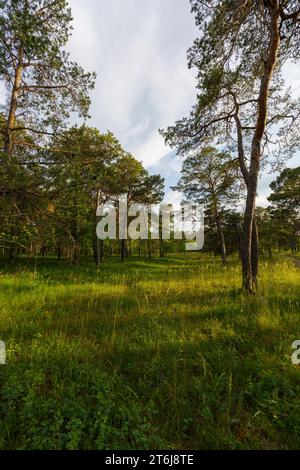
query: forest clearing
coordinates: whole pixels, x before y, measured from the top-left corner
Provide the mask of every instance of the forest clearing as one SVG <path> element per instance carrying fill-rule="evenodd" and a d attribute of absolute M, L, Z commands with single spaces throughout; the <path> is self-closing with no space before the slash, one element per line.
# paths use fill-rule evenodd
<path fill-rule="evenodd" d="M 300 270 L 284 258 L 263 262 L 260 293 L 250 300 L 239 291 L 239 261 L 233 257 L 225 268 L 213 256 L 189 254 L 154 260 L 133 258 L 123 266 L 118 260 L 108 260 L 96 274 L 92 263 L 88 261 L 77 267 L 59 264 L 54 260 L 40 260 L 37 275 L 33 274 L 34 266 L 21 262 L 16 273 L 2 271 L 0 278 L 1 305 L 0 312 L 1 335 L 7 340 L 7 366 L 0 368 L 1 394 L 1 415 L 6 424 L 1 430 L 0 448 L 23 449 L 149 449 L 196 449 L 295 449 L 299 447 L 300 405 L 300 385 L 299 368 L 291 363 L 292 343 L 299 333 Z"/>

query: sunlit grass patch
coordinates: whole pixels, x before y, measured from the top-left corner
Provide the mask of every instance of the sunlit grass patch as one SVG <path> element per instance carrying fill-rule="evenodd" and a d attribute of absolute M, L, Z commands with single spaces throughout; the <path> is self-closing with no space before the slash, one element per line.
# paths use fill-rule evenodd
<path fill-rule="evenodd" d="M 97 272 L 91 262 L 78 268 L 50 262 L 40 266 L 35 276 L 31 268 L 22 267 L 15 272 L 3 271 L 0 277 L 0 338 L 7 343 L 7 366 L 0 366 L 0 414 L 7 425 L 0 430 L 0 448 L 74 449 L 133 448 L 297 448 L 300 444 L 300 387 L 299 368 L 291 364 L 291 342 L 300 338 L 299 308 L 300 288 L 300 271 L 288 260 L 262 263 L 257 296 L 244 296 L 240 289 L 240 265 L 234 258 L 225 268 L 213 257 L 194 254 L 160 260 L 133 259 L 122 266 L 117 260 L 108 260 Z"/>

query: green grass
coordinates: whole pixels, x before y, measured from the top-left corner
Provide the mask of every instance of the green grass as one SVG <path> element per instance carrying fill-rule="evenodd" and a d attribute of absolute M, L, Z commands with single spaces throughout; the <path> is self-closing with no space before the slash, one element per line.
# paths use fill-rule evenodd
<path fill-rule="evenodd" d="M 291 342 L 300 338 L 300 270 L 289 260 L 261 263 L 261 286 L 257 296 L 245 297 L 240 292 L 240 266 L 234 259 L 224 269 L 216 258 L 196 254 L 153 261 L 135 258 L 123 265 L 114 259 L 107 261 L 97 273 L 92 264 L 87 262 L 78 268 L 51 260 L 39 263 L 36 277 L 33 267 L 24 261 L 14 270 L 3 267 L 0 277 L 0 338 L 7 344 L 7 365 L 0 365 L 0 449 L 6 449 L 232 449 L 300 449 L 300 367 L 291 364 Z"/>

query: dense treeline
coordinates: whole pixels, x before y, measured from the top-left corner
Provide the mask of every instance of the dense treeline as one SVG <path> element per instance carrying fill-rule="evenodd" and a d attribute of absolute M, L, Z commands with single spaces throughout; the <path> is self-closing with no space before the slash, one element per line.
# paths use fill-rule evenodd
<path fill-rule="evenodd" d="M 150 175 L 136 159 L 125 151 L 112 133 L 102 134 L 96 129 L 83 125 L 68 128 L 70 116 L 76 111 L 86 121 L 90 104 L 89 91 L 94 87 L 95 73 L 87 73 L 77 64 L 71 61 L 64 49 L 70 34 L 72 17 L 67 1 L 35 1 L 20 0 L 0 3 L 0 80 L 5 83 L 6 101 L 1 110 L 0 119 L 1 145 L 0 202 L 1 224 L 1 254 L 12 262 L 22 253 L 32 257 L 56 254 L 59 259 L 64 258 L 79 264 L 80 257 L 94 255 L 96 263 L 100 263 L 103 257 L 103 243 L 96 239 L 96 207 L 110 199 L 113 203 L 119 194 L 126 194 L 129 202 L 158 203 L 163 199 L 163 179 L 158 175 Z M 130 249 L 124 241 L 121 245 L 122 260 Z M 118 245 L 111 243 L 109 249 L 112 253 L 118 251 Z"/>
<path fill-rule="evenodd" d="M 32 257 L 57 254 L 58 259 L 64 258 L 79 264 L 80 257 L 94 255 L 96 263 L 100 264 L 103 257 L 102 248 L 102 241 L 96 239 L 96 210 L 99 204 L 109 201 L 116 202 L 119 194 L 126 194 L 129 202 L 152 204 L 160 202 L 163 196 L 163 179 L 158 175 L 150 175 L 134 157 L 124 151 L 115 137 L 110 133 L 103 135 L 96 129 L 84 126 L 70 128 L 58 138 L 52 140 L 48 149 L 33 151 L 29 156 L 27 150 L 14 154 L 14 188 L 13 199 L 9 196 L 2 198 L 1 205 L 2 226 L 1 231 L 1 239 L 2 255 L 12 261 L 21 253 Z M 110 242 L 108 249 L 111 253 L 118 253 L 120 243 Z M 125 246 L 126 256 L 128 251 Z"/>
<path fill-rule="evenodd" d="M 104 134 L 86 124 L 90 103 L 89 92 L 94 86 L 96 75 L 85 71 L 70 59 L 64 49 L 71 31 L 71 13 L 66 0 L 48 1 L 14 0 L 0 3 L 0 80 L 5 84 L 6 98 L 0 114 L 1 163 L 0 176 L 1 256 L 12 262 L 19 256 L 54 256 L 78 264 L 81 258 L 93 256 L 98 266 L 106 255 L 119 255 L 123 261 L 132 254 L 150 257 L 154 255 L 164 256 L 170 251 L 184 251 L 184 241 L 141 240 L 133 241 L 101 241 L 96 236 L 96 207 L 109 201 L 116 205 L 118 195 L 126 193 L 129 203 L 159 204 L 164 198 L 164 179 L 159 175 L 150 175 L 140 162 L 126 152 L 112 133 Z M 163 133 L 167 143 L 175 147 L 184 158 L 181 178 L 174 190 L 182 191 L 186 200 L 204 204 L 206 208 L 205 250 L 220 255 L 225 265 L 229 253 L 238 252 L 242 260 L 244 288 L 253 293 L 257 282 L 258 254 L 264 252 L 270 255 L 277 249 L 290 249 L 294 252 L 299 249 L 299 169 L 285 169 L 271 185 L 270 207 L 264 209 L 256 207 L 256 195 L 260 169 L 273 155 L 273 162 L 292 155 L 299 146 L 299 104 L 287 92 L 280 77 L 280 69 L 285 61 L 298 58 L 299 12 L 296 2 L 265 1 L 259 10 L 252 1 L 241 7 L 231 2 L 212 1 L 209 23 L 205 20 L 208 6 L 201 0 L 191 0 L 192 8 L 202 35 L 189 50 L 189 64 L 198 70 L 198 100 L 189 117 L 178 122 Z M 84 125 L 70 126 L 70 118 L 75 112 L 84 120 Z M 246 205 L 244 217 L 238 208 Z"/>
<path fill-rule="evenodd" d="M 238 252 L 242 259 L 243 216 L 238 207 L 243 205 L 245 200 L 245 186 L 239 172 L 238 163 L 229 152 L 221 152 L 211 146 L 204 146 L 200 151 L 194 153 L 186 158 L 182 166 L 182 176 L 175 189 L 183 192 L 186 199 L 205 205 L 206 209 L 205 238 L 204 251 L 213 252 L 217 255 L 221 254 L 222 262 L 226 264 L 228 254 Z M 292 254 L 299 250 L 300 224 L 300 167 L 292 169 L 286 168 L 270 186 L 271 192 L 269 199 L 270 204 L 267 208 L 257 207 L 256 211 L 257 227 L 259 235 L 259 253 L 271 255 L 274 251 L 283 250 L 291 250 Z"/>

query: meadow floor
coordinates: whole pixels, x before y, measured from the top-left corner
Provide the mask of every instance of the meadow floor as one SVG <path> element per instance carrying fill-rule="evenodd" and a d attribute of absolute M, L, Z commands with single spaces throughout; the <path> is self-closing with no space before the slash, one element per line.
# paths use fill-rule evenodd
<path fill-rule="evenodd" d="M 25 262 L 13 269 L 0 268 L 0 339 L 7 343 L 7 365 L 0 365 L 0 449 L 293 449 L 300 448 L 300 366 L 291 364 L 292 342 L 300 337 L 300 269 L 290 260 L 262 261 L 260 290 L 257 296 L 245 297 L 240 293 L 240 268 L 237 260 L 231 260 L 227 267 L 222 267 L 218 259 L 198 254 L 150 260 L 134 258 L 123 265 L 117 259 L 107 260 L 97 273 L 91 261 L 76 268 L 54 260 L 39 261 L 36 277 L 31 266 Z"/>

